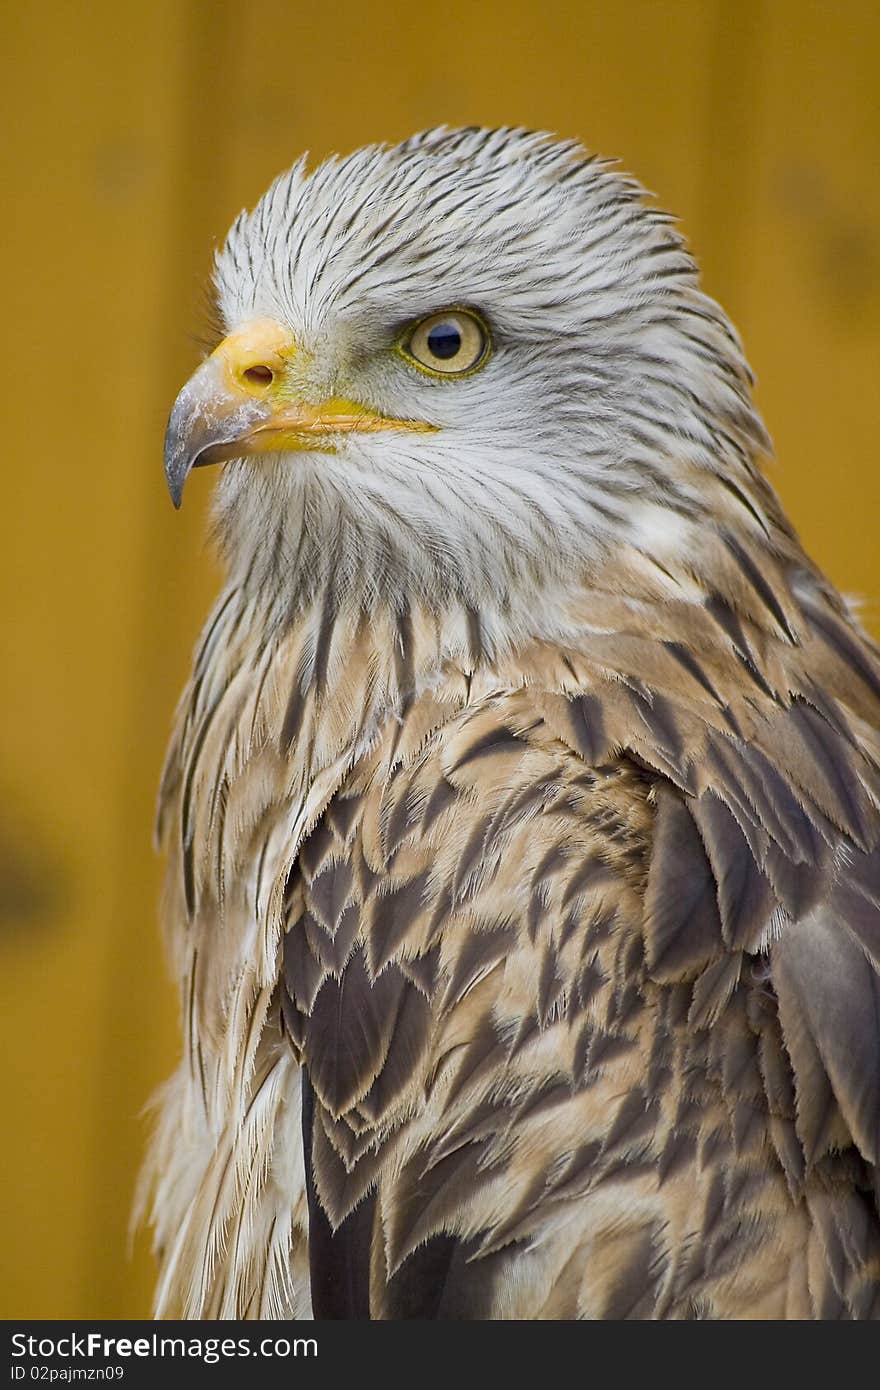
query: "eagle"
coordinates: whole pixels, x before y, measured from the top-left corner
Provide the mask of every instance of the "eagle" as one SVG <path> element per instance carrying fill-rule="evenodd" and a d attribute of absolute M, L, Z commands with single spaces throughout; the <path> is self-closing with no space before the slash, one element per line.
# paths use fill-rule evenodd
<path fill-rule="evenodd" d="M 181 999 L 183 1060 L 160 1094 L 144 1182 L 159 1260 L 157 1317 L 371 1319 L 878 1318 L 880 1303 L 880 651 L 800 544 L 763 470 L 770 448 L 737 332 L 700 283 L 677 224 L 628 176 L 574 142 L 520 129 L 442 128 L 286 173 L 234 224 L 214 266 L 221 340 L 183 388 L 169 417 L 164 466 L 175 506 L 191 468 L 219 463 L 214 522 L 226 581 L 198 645 L 162 774 L 157 837 L 169 860 L 162 916 Z"/>

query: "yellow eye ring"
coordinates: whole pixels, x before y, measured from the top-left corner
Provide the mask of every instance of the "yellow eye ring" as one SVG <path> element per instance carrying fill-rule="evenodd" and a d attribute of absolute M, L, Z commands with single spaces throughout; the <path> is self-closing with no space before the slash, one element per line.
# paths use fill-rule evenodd
<path fill-rule="evenodd" d="M 484 365 L 491 353 L 491 343 L 488 328 L 482 319 L 472 310 L 455 307 L 426 317 L 408 328 L 397 345 L 397 351 L 410 363 L 426 374 L 437 377 L 460 377 L 472 374 Z"/>

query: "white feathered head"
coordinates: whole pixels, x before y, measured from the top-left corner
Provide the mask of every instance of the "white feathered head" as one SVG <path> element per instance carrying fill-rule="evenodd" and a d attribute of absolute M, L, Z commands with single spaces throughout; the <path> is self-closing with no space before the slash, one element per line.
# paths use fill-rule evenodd
<path fill-rule="evenodd" d="M 745 513 L 754 457 L 768 442 L 749 397 L 750 377 L 734 331 L 717 305 L 698 290 L 694 265 L 668 215 L 646 205 L 641 187 L 575 144 L 520 130 L 438 129 L 394 147 L 371 146 L 307 172 L 303 160 L 273 184 L 252 213 L 241 213 L 216 261 L 215 283 L 225 339 L 181 392 L 170 421 L 165 466 L 176 503 L 191 466 L 225 460 L 218 500 L 220 528 L 231 563 L 253 582 L 273 586 L 286 601 L 331 582 L 340 602 L 411 593 L 427 602 L 530 603 L 538 590 L 571 586 L 625 545 L 659 560 L 692 547 L 719 485 L 739 496 Z"/>

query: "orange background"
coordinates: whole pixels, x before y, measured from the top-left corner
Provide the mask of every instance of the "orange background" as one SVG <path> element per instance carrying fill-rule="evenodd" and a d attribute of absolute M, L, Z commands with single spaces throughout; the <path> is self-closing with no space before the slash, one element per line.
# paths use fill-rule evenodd
<path fill-rule="evenodd" d="M 154 1271 L 144 1238 L 125 1256 L 127 1217 L 145 1129 L 138 1112 L 176 1057 L 176 1000 L 165 978 L 155 923 L 160 867 L 151 853 L 151 809 L 171 713 L 218 576 L 203 541 L 210 474 L 191 479 L 184 512 L 173 514 L 160 469 L 164 423 L 175 393 L 197 359 L 200 287 L 228 222 L 305 148 L 316 157 L 438 123 L 518 123 L 555 130 L 622 159 L 682 219 L 712 291 L 735 317 L 760 380 L 759 398 L 778 449 L 773 478 L 810 550 L 843 589 L 867 596 L 869 625 L 880 631 L 880 461 L 876 447 L 880 310 L 880 102 L 880 9 L 875 0 L 622 0 L 408 4 L 354 0 L 307 6 L 276 0 L 93 0 L 4 6 L 2 105 L 5 256 L 3 485 L 0 770 L 0 937 L 4 1076 L 2 1317 L 146 1316 Z"/>

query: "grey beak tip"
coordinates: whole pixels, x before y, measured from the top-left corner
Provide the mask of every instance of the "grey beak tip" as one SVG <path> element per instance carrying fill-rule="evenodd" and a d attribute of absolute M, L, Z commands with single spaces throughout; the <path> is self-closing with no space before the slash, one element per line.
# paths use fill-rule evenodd
<path fill-rule="evenodd" d="M 179 510 L 181 505 L 185 480 L 189 469 L 184 471 L 170 467 L 166 467 L 166 481 L 169 494 L 175 510 Z"/>
<path fill-rule="evenodd" d="M 192 464 L 183 430 L 176 405 L 168 425 L 165 439 L 164 456 L 164 469 L 168 490 L 175 509 L 179 510 L 182 500 L 184 485 Z"/>

